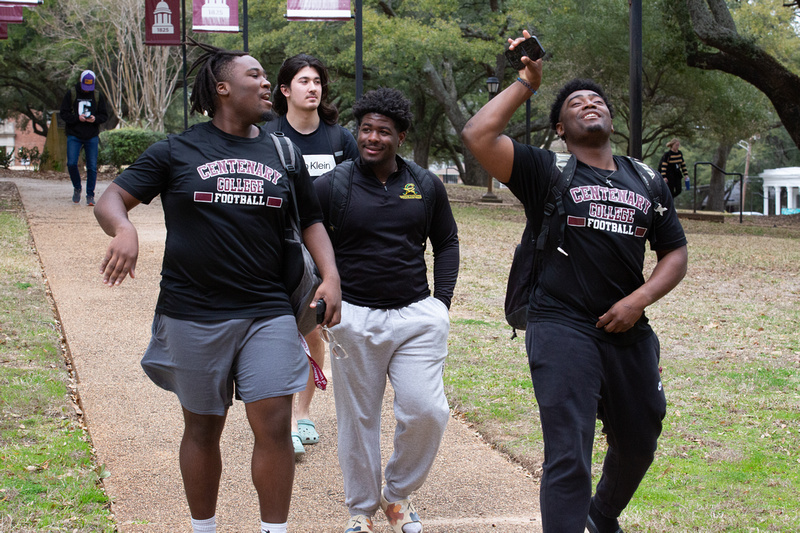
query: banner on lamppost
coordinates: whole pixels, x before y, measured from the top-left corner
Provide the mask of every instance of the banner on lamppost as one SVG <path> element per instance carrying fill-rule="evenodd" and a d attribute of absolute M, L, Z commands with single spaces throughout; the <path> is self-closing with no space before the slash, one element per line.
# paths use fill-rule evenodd
<path fill-rule="evenodd" d="M 8 39 L 8 27 L 7 23 L 3 22 L 0 22 L 0 40 L 3 40 Z"/>
<path fill-rule="evenodd" d="M 287 0 L 287 10 L 286 19 L 293 21 L 339 21 L 352 18 L 350 0 Z"/>
<path fill-rule="evenodd" d="M 239 23 L 238 0 L 193 0 L 193 21 L 192 30 L 196 32 L 228 32 L 235 33 L 239 32 Z"/>
<path fill-rule="evenodd" d="M 145 0 L 145 44 L 152 46 L 172 46 L 181 44 L 180 29 L 180 0 Z"/>
<path fill-rule="evenodd" d="M 11 23 L 23 23 L 23 7 L 18 5 L 4 5 L 0 4 L 0 22 Z"/>

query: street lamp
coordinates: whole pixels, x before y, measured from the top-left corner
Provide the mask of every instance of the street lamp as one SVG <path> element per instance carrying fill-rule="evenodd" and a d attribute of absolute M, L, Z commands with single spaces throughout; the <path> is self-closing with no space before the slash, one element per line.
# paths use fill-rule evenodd
<path fill-rule="evenodd" d="M 487 89 L 489 93 L 489 99 L 491 100 L 499 91 L 499 87 L 500 83 L 497 77 L 492 76 L 487 78 Z"/>
<path fill-rule="evenodd" d="M 481 200 L 485 202 L 495 202 L 499 203 L 503 201 L 495 195 L 493 191 L 493 182 L 494 178 L 492 176 L 488 176 L 488 183 L 487 192 L 483 195 Z M 489 95 L 489 101 L 499 92 L 500 82 L 498 78 L 494 76 L 487 77 L 487 88 Z"/>

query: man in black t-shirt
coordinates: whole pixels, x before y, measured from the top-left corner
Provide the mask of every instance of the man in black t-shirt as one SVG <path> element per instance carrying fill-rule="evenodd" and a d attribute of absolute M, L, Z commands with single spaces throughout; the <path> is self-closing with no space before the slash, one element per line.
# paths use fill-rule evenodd
<path fill-rule="evenodd" d="M 397 153 L 406 136 L 412 116 L 409 102 L 398 90 L 384 88 L 367 92 L 352 108 L 358 122 L 357 141 L 360 155 L 319 178 L 314 184 L 321 202 L 326 227 L 331 232 L 342 282 L 342 322 L 332 330 L 331 342 L 344 348 L 349 356 L 332 360 L 338 434 L 338 456 L 344 479 L 345 501 L 350 517 L 343 531 L 372 533 L 372 517 L 380 506 L 396 533 L 419 533 L 423 528 L 409 495 L 423 485 L 435 459 L 450 412 L 442 381 L 449 329 L 449 308 L 459 268 L 459 245 L 456 225 L 443 183 L 427 170 L 401 158 Z M 397 421 L 393 443 L 393 453 L 385 468 L 385 486 L 381 489 L 381 407 L 388 377 L 394 391 L 394 414 Z M 347 187 L 349 193 L 343 215 L 331 212 L 331 193 Z M 428 283 L 424 249 L 429 238 L 433 253 L 433 295 Z"/>
<path fill-rule="evenodd" d="M 206 52 L 194 66 L 201 66 L 192 91 L 192 112 L 206 113 L 212 119 L 153 145 L 110 185 L 98 202 L 94 213 L 105 232 L 113 238 L 101 266 L 104 283 L 113 287 L 134 274 L 138 251 L 138 236 L 126 213 L 135 206 L 161 196 L 167 230 L 161 284 L 151 340 L 141 364 L 147 374 L 160 387 L 175 392 L 182 406 L 185 428 L 180 451 L 181 471 L 195 533 L 215 531 L 216 502 L 221 471 L 220 438 L 234 392 L 245 404 L 248 420 L 255 436 L 251 474 L 259 497 L 262 533 L 285 533 L 294 474 L 294 457 L 290 426 L 292 394 L 305 389 L 308 366 L 282 275 L 285 228 L 290 207 L 288 175 L 268 134 L 255 124 L 264 120 L 270 111 L 270 85 L 259 62 L 247 54 L 200 45 Z M 310 176 L 303 169 L 295 181 L 295 191 L 304 240 L 324 279 L 313 300 L 324 299 L 327 304 L 323 325 L 334 326 L 340 319 L 341 292 L 333 253 Z"/>
<path fill-rule="evenodd" d="M 657 206 L 629 159 L 613 156 L 610 137 L 613 132 L 612 110 L 601 88 L 590 80 L 577 79 L 562 87 L 550 112 L 551 125 L 578 162 L 572 181 L 563 195 L 564 240 L 558 248 L 550 243 L 545 247 L 541 271 L 530 300 L 526 342 L 534 389 L 540 410 L 545 450 L 540 496 L 544 532 L 591 533 L 620 533 L 617 518 L 629 502 L 652 461 L 666 408 L 659 367 L 659 344 L 643 310 L 675 288 L 687 271 L 687 242 L 672 205 L 672 197 L 662 179 L 649 180 L 662 202 Z M 517 108 L 535 93 L 541 83 L 542 63 L 523 56 L 524 66 L 515 82 L 485 105 L 467 124 L 462 133 L 465 144 L 490 174 L 510 188 L 528 210 L 543 209 L 554 166 L 555 153 L 517 143 L 502 133 Z M 591 461 L 596 416 L 601 420 L 609 444 L 602 475 L 592 498 Z M 659 259 L 647 282 L 642 275 L 646 238 Z M 509 41 L 512 48 L 531 36 L 526 31 L 523 38 Z"/>
<path fill-rule="evenodd" d="M 313 180 L 332 169 L 339 163 L 359 157 L 356 143 L 351 132 L 337 124 L 339 113 L 337 107 L 329 101 L 329 75 L 326 67 L 318 58 L 305 54 L 299 54 L 284 60 L 277 77 L 276 89 L 273 93 L 273 110 L 279 117 L 265 124 L 266 131 L 281 131 L 300 149 L 306 168 Z M 293 406 L 292 425 L 292 437 L 296 455 L 305 454 L 304 444 L 316 444 L 319 440 L 317 429 L 310 417 L 310 406 L 316 389 L 313 369 L 310 368 L 306 389 L 298 394 Z M 324 367 L 325 345 L 317 328 L 305 337 L 312 358 L 320 368 Z"/>

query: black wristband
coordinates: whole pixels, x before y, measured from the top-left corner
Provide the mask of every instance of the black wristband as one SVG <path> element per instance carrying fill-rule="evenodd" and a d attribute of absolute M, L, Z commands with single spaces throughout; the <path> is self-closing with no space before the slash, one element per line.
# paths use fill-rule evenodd
<path fill-rule="evenodd" d="M 537 95 L 537 91 L 533 89 L 531 85 L 525 80 L 518 76 L 517 81 L 518 81 L 530 91 L 533 95 Z"/>

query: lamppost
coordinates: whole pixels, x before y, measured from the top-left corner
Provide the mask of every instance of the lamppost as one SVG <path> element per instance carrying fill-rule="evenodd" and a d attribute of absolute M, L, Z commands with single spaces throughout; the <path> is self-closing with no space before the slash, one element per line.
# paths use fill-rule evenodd
<path fill-rule="evenodd" d="M 493 183 L 494 179 L 492 176 L 488 176 L 488 183 L 487 192 L 482 196 L 481 200 L 485 202 L 494 202 L 499 203 L 503 201 L 493 192 Z M 499 91 L 500 82 L 498 78 L 494 76 L 487 77 L 487 88 L 489 95 L 489 100 L 496 96 Z"/>

